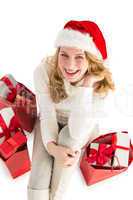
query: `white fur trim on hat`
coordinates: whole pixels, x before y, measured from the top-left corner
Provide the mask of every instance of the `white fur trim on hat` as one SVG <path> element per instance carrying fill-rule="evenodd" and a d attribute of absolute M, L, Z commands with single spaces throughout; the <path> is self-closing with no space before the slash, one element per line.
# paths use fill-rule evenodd
<path fill-rule="evenodd" d="M 66 46 L 73 47 L 77 47 L 77 48 L 85 50 L 95 55 L 100 59 L 102 59 L 102 56 L 100 52 L 93 41 L 93 38 L 87 33 L 82 33 L 78 31 L 70 29 L 64 29 L 59 32 L 55 41 L 55 47 Z"/>

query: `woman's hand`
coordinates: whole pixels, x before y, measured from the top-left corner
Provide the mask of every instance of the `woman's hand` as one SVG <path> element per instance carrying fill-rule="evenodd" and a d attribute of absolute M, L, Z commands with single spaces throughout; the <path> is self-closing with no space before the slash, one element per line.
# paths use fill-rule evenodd
<path fill-rule="evenodd" d="M 59 164 L 63 167 L 66 167 L 71 166 L 76 162 L 79 157 L 80 153 L 79 151 L 75 151 L 75 152 L 71 149 L 70 148 L 59 145 L 58 145 L 54 156 L 56 160 L 58 163 Z"/>
<path fill-rule="evenodd" d="M 59 164 L 63 167 L 66 167 L 71 166 L 76 162 L 79 157 L 80 153 L 79 151 L 73 151 L 71 148 L 60 145 L 55 145 L 57 146 L 53 149 L 52 154 L 58 163 Z"/>
<path fill-rule="evenodd" d="M 88 87 L 93 87 L 95 83 L 98 83 L 96 82 L 100 81 L 104 79 L 104 76 L 92 75 L 86 75 L 81 86 Z"/>

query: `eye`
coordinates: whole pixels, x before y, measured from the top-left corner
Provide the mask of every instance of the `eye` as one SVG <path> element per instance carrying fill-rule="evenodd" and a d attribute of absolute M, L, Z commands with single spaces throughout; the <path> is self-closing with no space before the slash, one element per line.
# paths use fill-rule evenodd
<path fill-rule="evenodd" d="M 77 56 L 76 59 L 83 59 L 83 57 L 81 56 Z"/>
<path fill-rule="evenodd" d="M 62 54 L 60 55 L 66 58 L 68 58 L 68 55 L 64 54 Z"/>

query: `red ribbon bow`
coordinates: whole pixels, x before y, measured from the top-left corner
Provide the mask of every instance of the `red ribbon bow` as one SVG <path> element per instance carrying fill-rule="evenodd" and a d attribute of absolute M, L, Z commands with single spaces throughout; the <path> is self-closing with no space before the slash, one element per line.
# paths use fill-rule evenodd
<path fill-rule="evenodd" d="M 4 141 L 8 139 L 10 136 L 11 138 L 11 132 L 15 131 L 15 132 L 21 129 L 22 131 L 22 129 L 16 116 L 15 115 L 11 118 L 10 123 L 8 128 L 2 116 L 0 114 L 0 125 L 3 131 L 1 132 L 0 133 L 0 138 L 4 136 L 5 136 L 5 137 Z"/>
<path fill-rule="evenodd" d="M 93 148 L 89 149 L 89 153 L 86 159 L 89 163 L 93 163 L 95 162 L 100 165 L 103 165 L 109 161 L 113 156 L 113 152 L 114 152 L 116 148 L 114 144 L 113 146 L 113 144 L 108 147 L 107 144 L 99 144 L 99 146 L 98 150 L 97 150 Z"/>

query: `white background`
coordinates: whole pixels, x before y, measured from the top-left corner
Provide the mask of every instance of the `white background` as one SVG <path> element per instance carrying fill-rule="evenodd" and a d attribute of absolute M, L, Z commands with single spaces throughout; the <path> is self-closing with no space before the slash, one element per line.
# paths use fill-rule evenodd
<path fill-rule="evenodd" d="M 0 77 L 10 72 L 18 81 L 22 82 L 27 86 L 34 91 L 33 82 L 33 70 L 40 62 L 43 57 L 52 53 L 54 49 L 53 44 L 57 33 L 67 21 L 72 19 L 79 20 L 94 20 L 100 25 L 106 39 L 108 50 L 110 67 L 113 73 L 115 81 L 129 88 L 130 92 L 132 93 L 133 79 L 132 81 L 133 71 L 133 25 L 132 21 L 133 17 L 132 6 L 132 1 L 128 0 L 122 1 L 123 0 L 111 1 L 104 0 L 98 1 L 94 0 L 92 1 L 86 0 L 72 1 L 68 0 L 64 1 L 25 0 L 5 0 L 0 2 Z M 79 168 L 74 174 L 71 181 L 67 200 L 80 199 L 109 199 L 118 198 L 122 200 L 126 198 L 131 198 L 132 193 L 133 171 L 132 165 L 128 171 L 120 175 L 107 180 L 90 187 L 85 185 L 83 178 L 80 173 Z M 26 200 L 26 189 L 29 176 L 29 172 L 22 176 L 13 180 L 2 161 L 0 159 L 0 199 L 10 200 L 8 199 L 22 200 Z M 33 134 L 29 137 L 28 144 L 30 153 L 30 157 L 32 150 Z"/>

